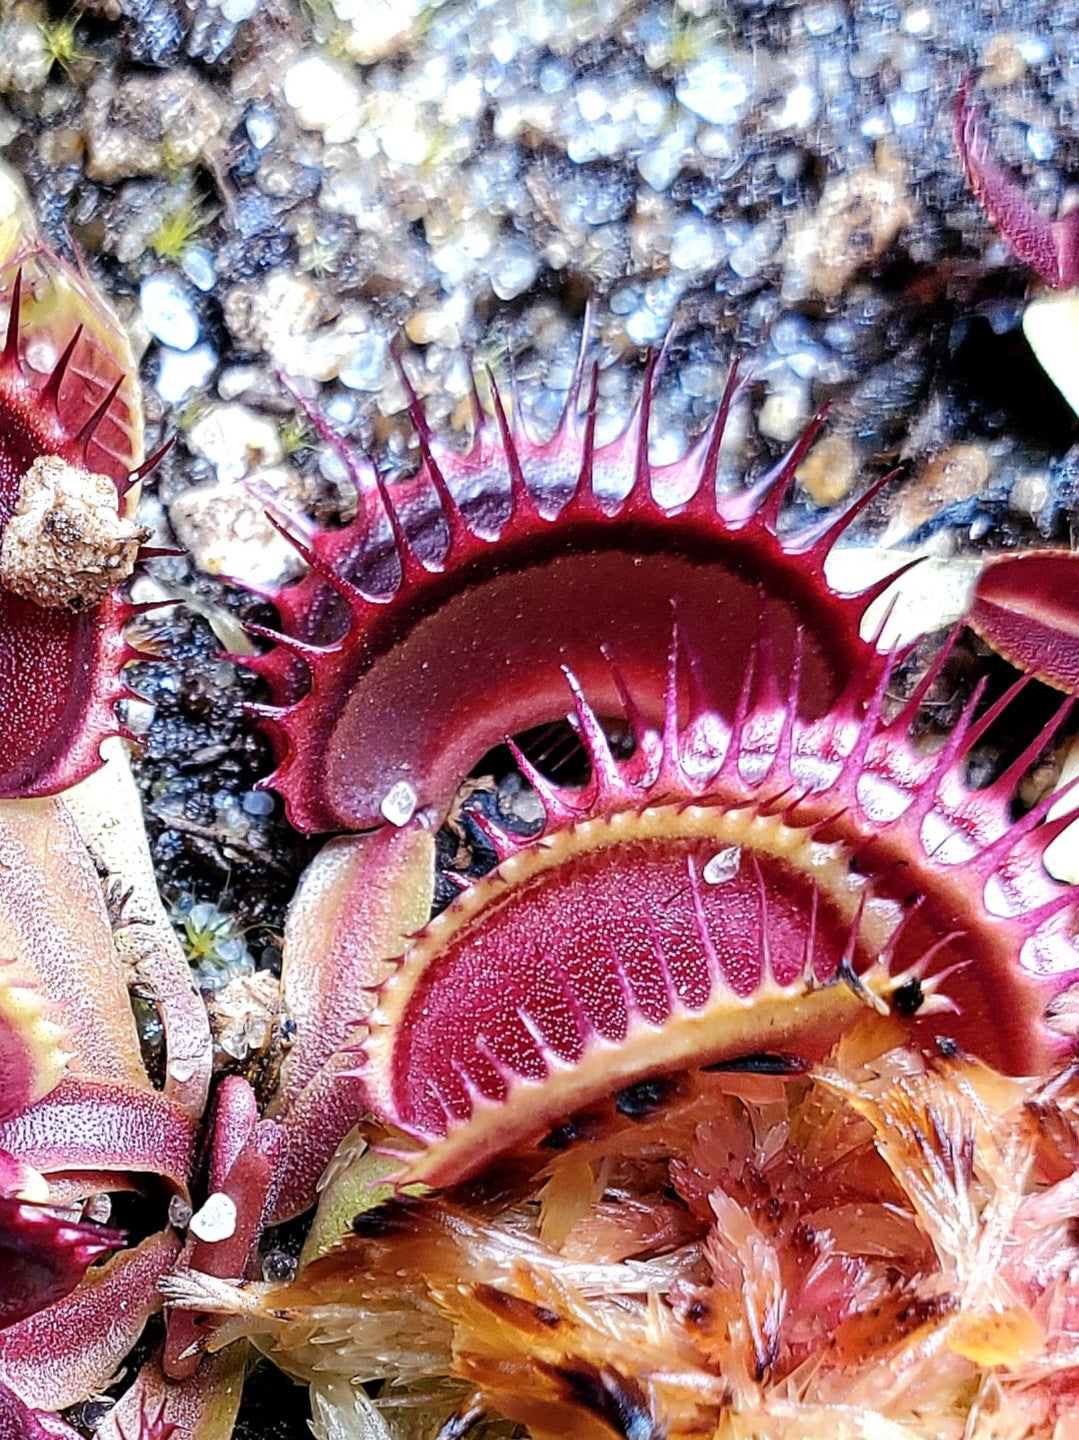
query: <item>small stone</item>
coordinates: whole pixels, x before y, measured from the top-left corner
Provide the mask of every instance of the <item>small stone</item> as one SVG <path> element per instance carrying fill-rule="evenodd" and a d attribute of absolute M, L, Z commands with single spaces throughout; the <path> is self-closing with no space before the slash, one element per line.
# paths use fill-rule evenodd
<path fill-rule="evenodd" d="M 204 991 L 215 1050 L 249 1068 L 272 1057 L 281 1047 L 283 1015 L 279 979 L 266 969 L 250 973 L 236 974 L 223 985 L 209 992 Z"/>
<path fill-rule="evenodd" d="M 421 310 L 412 315 L 405 325 L 405 331 L 409 339 L 416 345 L 441 344 L 449 348 L 456 348 L 461 342 L 460 324 L 454 317 L 448 304 L 440 307 Z"/>
<path fill-rule="evenodd" d="M 733 125 L 739 121 L 751 93 L 750 81 L 740 68 L 735 68 L 727 56 L 720 54 L 706 57 L 692 64 L 675 87 L 676 96 L 683 106 L 713 125 Z"/>
<path fill-rule="evenodd" d="M 674 230 L 670 250 L 670 262 L 675 268 L 689 272 L 700 272 L 716 264 L 722 253 L 722 244 L 716 230 L 700 217 L 691 215 L 681 220 Z"/>
<path fill-rule="evenodd" d="M 834 505 L 845 499 L 850 492 L 858 472 L 859 466 L 857 453 L 851 441 L 844 435 L 832 431 L 818 440 L 796 471 L 796 478 L 816 505 L 823 507 Z"/>
<path fill-rule="evenodd" d="M 247 137 L 256 150 L 265 150 L 277 133 L 277 117 L 273 110 L 260 108 L 249 112 L 244 122 L 244 128 L 247 132 Z"/>
<path fill-rule="evenodd" d="M 905 174 L 898 168 L 881 170 L 867 168 L 828 180 L 815 211 L 792 223 L 785 250 L 784 296 L 797 299 L 813 292 L 828 297 L 837 296 L 857 270 L 882 255 L 898 233 L 913 222 L 913 209 Z"/>
<path fill-rule="evenodd" d="M 528 289 L 535 279 L 538 269 L 538 259 L 528 246 L 515 244 L 506 247 L 495 255 L 491 265 L 491 287 L 499 299 L 506 301 L 513 299 Z"/>
<path fill-rule="evenodd" d="M 107 1224 L 111 1218 L 112 1208 L 112 1199 L 107 1193 L 98 1193 L 89 1198 L 84 1208 L 83 1218 L 96 1224 Z"/>
<path fill-rule="evenodd" d="M 258 587 L 279 585 L 304 574 L 305 564 L 295 547 L 269 521 L 264 497 L 271 496 L 287 510 L 302 505 L 306 493 L 302 479 L 286 466 L 274 466 L 255 471 L 243 485 L 234 479 L 193 487 L 175 499 L 169 509 L 170 520 L 180 542 L 188 549 L 197 567 L 208 575 L 226 575 L 244 584 Z"/>
<path fill-rule="evenodd" d="M 211 291 L 217 280 L 217 272 L 216 263 L 212 252 L 203 246 L 192 245 L 185 248 L 179 263 L 184 275 L 203 293 Z"/>
<path fill-rule="evenodd" d="M 140 289 L 140 313 L 150 333 L 163 344 L 180 351 L 190 351 L 199 339 L 199 322 L 185 289 L 174 276 L 166 273 L 156 273 L 143 280 Z"/>
<path fill-rule="evenodd" d="M 57 456 L 39 457 L 22 477 L 14 511 L 6 526 L 0 546 L 0 583 L 6 589 L 45 608 L 85 609 L 96 605 L 132 573 L 145 532 L 131 520 L 119 514 L 119 499 L 114 481 L 108 477 L 73 466 Z"/>
<path fill-rule="evenodd" d="M 1018 44 L 1018 37 L 1012 32 L 997 32 L 990 38 L 982 57 L 982 67 L 981 82 L 991 87 L 998 88 L 1008 87 L 1016 84 L 1024 78 L 1027 70 L 1027 63 Z"/>
<path fill-rule="evenodd" d="M 824 3 L 807 6 L 803 13 L 803 23 L 808 34 L 816 38 L 833 34 L 844 25 L 844 12 L 839 5 L 832 3 Z"/>
<path fill-rule="evenodd" d="M 785 444 L 791 442 L 801 431 L 807 418 L 808 408 L 805 396 L 799 390 L 781 389 L 769 395 L 762 406 L 758 416 L 758 429 L 763 436 Z"/>
<path fill-rule="evenodd" d="M 702 877 L 707 885 L 716 885 L 725 883 L 736 877 L 740 868 L 742 851 L 740 846 L 729 846 L 718 852 L 707 861 L 702 871 Z"/>
<path fill-rule="evenodd" d="M 358 307 L 348 307 L 328 325 L 322 323 L 322 298 L 317 287 L 301 277 L 279 272 L 260 282 L 235 286 L 225 298 L 224 315 L 230 334 L 245 351 L 266 353 L 273 364 L 294 377 L 326 381 L 337 377 L 353 355 L 358 337 L 368 329 L 367 313 Z"/>
<path fill-rule="evenodd" d="M 226 404 L 214 407 L 198 420 L 188 433 L 187 446 L 192 453 L 206 459 L 213 466 L 218 480 L 224 482 L 240 479 L 259 466 L 275 463 L 284 457 L 277 425 L 241 404 Z"/>
<path fill-rule="evenodd" d="M 155 389 L 165 404 L 178 405 L 191 393 L 203 389 L 217 366 L 217 355 L 211 345 L 204 344 L 187 351 L 178 351 L 163 346 L 160 353 L 158 373 Z"/>
<path fill-rule="evenodd" d="M 42 23 L 43 17 L 35 8 L 26 4 L 9 4 L 0 7 L 0 92 L 28 93 L 39 89 L 45 84 L 53 63 L 46 46 Z"/>
<path fill-rule="evenodd" d="M 108 72 L 92 85 L 87 94 L 85 120 L 88 148 L 87 173 L 94 179 L 109 183 L 125 177 L 156 174 L 190 165 L 202 158 L 225 125 L 225 109 L 213 90 L 191 72 L 178 67 L 157 75 L 129 74 L 118 80 Z"/>
<path fill-rule="evenodd" d="M 275 1249 L 267 1252 L 262 1261 L 262 1277 L 264 1281 L 271 1283 L 287 1283 L 295 1278 L 298 1268 L 298 1258 L 283 1250 Z"/>
<path fill-rule="evenodd" d="M 201 1208 L 190 1217 L 189 1230 L 196 1238 L 206 1242 L 219 1242 L 229 1238 L 235 1233 L 237 1218 L 237 1208 L 232 1198 L 222 1192 L 214 1192 L 207 1199 Z"/>
<path fill-rule="evenodd" d="M 338 379 L 350 389 L 365 392 L 378 391 L 381 387 L 389 354 L 389 347 L 386 337 L 372 330 L 357 337 L 354 350 L 347 363 L 341 370 Z"/>
<path fill-rule="evenodd" d="M 1009 507 L 1016 513 L 1023 515 L 1037 522 L 1051 499 L 1051 485 L 1047 474 L 1035 472 L 1022 475 L 1016 480 L 1009 494 Z"/>
<path fill-rule="evenodd" d="M 415 812 L 418 801 L 417 793 L 407 781 L 396 782 L 383 798 L 380 805 L 381 813 L 388 822 L 398 827 L 406 825 Z"/>
<path fill-rule="evenodd" d="M 794 84 L 787 93 L 782 104 L 771 116 L 771 127 L 776 130 L 794 129 L 801 132 L 815 120 L 819 109 L 820 98 L 816 88 L 803 82 Z"/>
<path fill-rule="evenodd" d="M 343 33 L 343 43 L 350 57 L 362 64 L 371 64 L 400 52 L 408 46 L 417 20 L 427 7 L 428 0 L 331 0 L 332 8 L 338 19 L 348 27 Z"/>
<path fill-rule="evenodd" d="M 137 736 L 143 736 L 149 733 L 157 714 L 157 707 L 152 703 L 148 701 L 131 697 L 122 702 L 124 707 L 124 723 L 127 730 Z"/>
<path fill-rule="evenodd" d="M 321 52 L 304 56 L 289 67 L 284 76 L 283 91 L 286 102 L 297 114 L 297 120 L 301 127 L 322 132 L 327 142 L 338 143 L 351 139 L 359 131 L 362 117 L 361 92 L 353 75 L 343 66 L 327 58 Z"/>
<path fill-rule="evenodd" d="M 991 462 L 987 452 L 982 446 L 963 444 L 953 446 L 932 458 L 921 475 L 904 488 L 892 519 L 882 539 L 882 544 L 895 543 L 921 527 L 950 505 L 970 499 L 984 491 L 991 473 Z"/>
<path fill-rule="evenodd" d="M 169 1223 L 178 1229 L 185 1229 L 189 1224 L 193 1213 L 191 1204 L 180 1195 L 173 1195 L 170 1199 L 167 1212 Z"/>

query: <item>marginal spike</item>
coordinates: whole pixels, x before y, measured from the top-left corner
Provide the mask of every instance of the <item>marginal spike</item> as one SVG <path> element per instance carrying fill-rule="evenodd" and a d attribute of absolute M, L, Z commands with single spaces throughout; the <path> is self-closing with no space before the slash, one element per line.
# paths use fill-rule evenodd
<path fill-rule="evenodd" d="M 594 293 L 589 293 L 582 318 L 580 338 L 569 387 L 557 429 L 564 434 L 575 424 L 580 401 L 586 362 L 598 311 L 598 302 Z"/>
<path fill-rule="evenodd" d="M 12 289 L 8 322 L 3 354 L 3 362 L 8 365 L 16 365 L 19 361 L 19 346 L 22 287 L 22 271 L 21 266 L 16 272 Z"/>
<path fill-rule="evenodd" d="M 863 616 L 877 599 L 911 570 L 922 564 L 927 556 L 918 556 L 902 564 L 895 570 L 869 585 L 864 590 L 857 592 L 855 598 L 861 603 Z"/>
<path fill-rule="evenodd" d="M 698 471 L 693 493 L 687 503 L 687 508 L 697 507 L 710 513 L 715 511 L 716 497 L 716 486 L 719 458 L 732 404 L 738 389 L 742 357 L 736 354 L 732 360 L 718 409 L 708 433 L 708 438 L 701 464 Z"/>
<path fill-rule="evenodd" d="M 585 698 L 582 687 L 575 674 L 566 666 L 562 666 L 562 671 L 573 694 L 575 705 L 576 727 L 589 759 L 592 771 L 592 804 L 607 796 L 621 794 L 625 787 L 605 733 L 597 717 Z"/>
<path fill-rule="evenodd" d="M 376 467 L 353 447 L 329 424 L 324 415 L 314 403 L 307 398 L 284 372 L 279 370 L 274 373 L 278 381 L 299 407 L 321 440 L 328 445 L 345 468 L 347 474 L 361 497 L 369 491 Z"/>
<path fill-rule="evenodd" d="M 470 821 L 488 841 L 494 851 L 499 863 L 515 853 L 517 846 L 517 838 L 501 826 L 489 816 L 480 810 L 473 810 L 468 813 Z"/>
<path fill-rule="evenodd" d="M 116 379 L 101 402 L 74 437 L 74 444 L 82 444 L 84 458 L 98 428 L 108 414 L 113 403 L 123 384 L 126 377 L 121 373 Z"/>
<path fill-rule="evenodd" d="M 898 922 L 888 938 L 878 957 L 878 962 L 885 970 L 889 971 L 899 945 L 909 924 L 918 914 L 926 902 L 926 894 L 918 895 L 905 906 Z"/>
<path fill-rule="evenodd" d="M 925 674 L 901 709 L 888 723 L 888 729 L 894 729 L 896 733 L 902 733 L 909 730 L 915 721 L 931 689 L 941 674 L 945 665 L 955 646 L 962 629 L 961 621 L 951 631 Z"/>
<path fill-rule="evenodd" d="M 599 364 L 594 362 L 591 372 L 591 378 L 581 445 L 581 461 L 573 492 L 565 507 L 567 511 L 572 507 L 590 507 L 594 502 L 593 473 L 598 402 Z"/>
<path fill-rule="evenodd" d="M 390 527 L 401 568 L 401 585 L 413 585 L 423 580 L 430 573 L 417 553 L 390 493 L 389 487 L 376 466 L 372 471 L 383 509 Z"/>
<path fill-rule="evenodd" d="M 843 954 L 836 969 L 836 980 L 846 984 L 851 991 L 871 1009 L 880 1014 L 888 1015 L 889 1010 L 887 1003 L 868 988 L 853 967 L 853 963 L 860 934 L 865 907 L 868 897 L 868 890 L 864 889 L 861 893 L 855 915 L 849 930 Z"/>
<path fill-rule="evenodd" d="M 267 518 L 270 523 L 292 546 L 310 568 L 337 591 L 353 610 L 365 613 L 369 607 L 382 603 L 377 599 L 365 596 L 354 583 L 340 573 L 323 557 L 315 546 L 309 545 L 289 529 L 285 523 L 268 510 Z"/>
<path fill-rule="evenodd" d="M 774 759 L 769 771 L 769 780 L 781 778 L 788 782 L 792 781 L 793 746 L 803 664 L 805 635 L 804 626 L 798 626 L 795 632 L 793 653 L 787 695 Z"/>
<path fill-rule="evenodd" d="M 829 514 L 822 526 L 812 527 L 804 537 L 800 537 L 796 547 L 788 547 L 790 552 L 817 557 L 822 564 L 836 542 L 889 484 L 903 473 L 902 468 L 897 467 L 876 480 L 860 495 L 841 509 L 837 515 Z"/>
<path fill-rule="evenodd" d="M 954 929 L 933 942 L 904 973 L 913 975 L 920 979 L 925 975 L 929 967 L 938 954 L 956 941 L 967 937 L 968 932 L 963 929 Z M 946 976 L 968 967 L 970 961 L 959 961 L 940 976 L 934 977 L 940 984 Z"/>
<path fill-rule="evenodd" d="M 82 324 L 79 324 L 56 362 L 50 375 L 41 391 L 42 398 L 48 400 L 55 406 L 58 400 L 60 387 L 71 363 L 73 354 L 82 337 L 84 328 Z"/>
<path fill-rule="evenodd" d="M 659 356 L 653 349 L 648 352 L 640 395 L 626 434 L 634 436 L 634 469 L 632 485 L 626 503 L 633 501 L 640 503 L 652 501 L 651 470 L 649 459 L 649 436 L 651 412 L 658 382 L 658 371 L 660 360 L 666 353 L 666 340 Z"/>
<path fill-rule="evenodd" d="M 1043 854 L 1053 840 L 1079 820 L 1079 813 L 1073 808 L 1051 819 L 1047 818 L 1052 809 L 1065 802 L 1079 791 L 1079 775 L 1065 785 L 1044 795 L 1030 810 L 1010 823 L 1002 835 L 978 851 L 964 865 L 988 877 L 996 871 L 1004 857 L 1012 853 L 1024 838 L 1036 830 L 1037 849 Z"/>
<path fill-rule="evenodd" d="M 417 439 L 421 454 L 422 472 L 434 488 L 449 534 L 449 542 L 443 563 L 466 542 L 474 536 L 441 468 L 437 461 L 425 432 L 417 428 Z"/>
<path fill-rule="evenodd" d="M 681 743 L 682 737 L 679 724 L 679 698 L 678 689 L 681 642 L 677 615 L 673 613 L 663 693 L 663 717 L 659 751 L 659 773 L 654 783 L 658 791 L 677 791 L 684 788 Z"/>
<path fill-rule="evenodd" d="M 252 622 L 248 622 L 244 627 L 247 633 L 284 649 L 313 665 L 326 655 L 333 652 L 333 647 L 326 647 L 306 642 L 277 629 Z"/>
<path fill-rule="evenodd" d="M 180 558 L 187 553 L 181 548 L 174 546 L 158 546 L 140 545 L 137 554 L 137 558 L 140 563 L 150 559 L 167 558 Z M 175 603 L 170 601 L 161 603 Z"/>
<path fill-rule="evenodd" d="M 522 439 L 527 446 L 533 443 L 528 427 L 521 395 L 516 358 L 511 352 L 507 359 L 507 367 L 509 379 L 512 423 L 519 448 Z"/>
<path fill-rule="evenodd" d="M 990 706 L 986 710 L 971 727 L 967 737 L 967 753 L 976 745 L 995 722 L 1011 705 L 1033 678 L 1031 674 L 1025 672 L 1009 687 L 999 699 Z M 1058 713 L 1057 719 L 1050 723 L 1056 724 L 1062 722 L 1068 707 L 1066 703 Z"/>
<path fill-rule="evenodd" d="M 966 749 L 966 737 L 989 680 L 983 676 L 974 689 L 955 726 L 934 761 L 932 769 L 919 786 L 910 804 L 900 818 L 898 823 L 909 825 L 920 822 L 934 805 L 939 796 L 940 789 L 949 773 Z"/>
<path fill-rule="evenodd" d="M 404 366 L 399 344 L 395 339 L 390 348 L 392 358 L 406 396 L 407 409 L 412 420 L 420 452 L 423 471 L 435 490 L 450 534 L 449 553 L 472 533 L 434 453 L 431 429 L 421 400 Z M 476 441 L 486 421 L 473 370 L 470 365 L 469 375 Z"/>
<path fill-rule="evenodd" d="M 779 518 L 790 485 L 798 468 L 823 428 L 832 405 L 827 401 L 817 412 L 803 432 L 776 466 L 761 479 L 754 488 L 762 492 L 762 497 L 754 513 L 754 522 L 774 536 L 777 532 Z"/>
<path fill-rule="evenodd" d="M 831 788 L 845 796 L 848 804 L 857 802 L 857 782 L 864 772 L 869 746 L 881 733 L 883 708 L 896 667 L 903 657 L 903 652 L 895 651 L 888 655 L 861 719 L 853 747 L 844 758 L 841 772 Z M 847 698 L 846 692 L 840 701 L 840 713 L 852 712 L 854 705 L 845 703 Z"/>
<path fill-rule="evenodd" d="M 1076 703 L 1074 697 L 1067 697 L 1057 708 L 1046 724 L 1037 732 L 1031 741 L 988 788 L 1006 801 L 1010 801 L 1020 782 L 1032 765 L 1036 763 L 1070 715 Z M 1029 677 L 1023 677 L 1023 684 Z"/>
<path fill-rule="evenodd" d="M 431 437 L 430 426 L 420 398 L 405 368 L 402 350 L 399 339 L 395 337 L 389 345 L 391 358 L 406 396 L 407 407 L 418 435 L 430 441 Z"/>
<path fill-rule="evenodd" d="M 487 416 L 478 384 L 470 352 L 467 357 L 467 367 L 469 379 L 469 387 L 473 426 L 472 449 L 474 450 L 481 444 L 481 437 L 487 425 Z"/>
<path fill-rule="evenodd" d="M 125 488 L 130 488 L 130 485 L 140 481 L 155 470 L 158 465 L 174 446 L 176 442 L 176 436 L 170 436 L 145 460 L 134 470 L 128 478 Z"/>
<path fill-rule="evenodd" d="M 719 772 L 724 778 L 734 780 L 740 776 L 740 762 L 745 748 L 745 733 L 760 665 L 759 642 L 755 641 L 748 651 L 745 671 L 735 710 L 730 723 L 730 738 Z"/>
<path fill-rule="evenodd" d="M 803 949 L 802 970 L 802 975 L 811 978 L 815 976 L 814 959 L 818 923 L 819 901 L 819 890 L 814 884 L 811 891 L 810 916 Z"/>
<path fill-rule="evenodd" d="M 544 809 L 548 825 L 566 824 L 578 817 L 579 811 L 567 802 L 564 791 L 540 772 L 519 747 L 512 737 L 506 736 L 506 744 L 523 776 L 538 796 Z"/>
<path fill-rule="evenodd" d="M 123 599 L 119 600 L 121 623 L 126 624 L 143 616 L 155 614 L 160 611 L 176 606 L 182 602 L 172 597 L 139 602 Z"/>
<path fill-rule="evenodd" d="M 727 988 L 727 979 L 710 933 L 704 912 L 700 878 L 693 855 L 687 855 L 687 868 L 694 922 L 711 982 L 714 991 Z"/>
<path fill-rule="evenodd" d="M 635 742 L 635 753 L 641 753 L 645 747 L 650 728 L 645 717 L 628 686 L 620 669 L 614 660 L 611 647 L 606 641 L 600 644 L 600 652 L 609 669 L 614 685 L 618 692 L 621 704 Z"/>
<path fill-rule="evenodd" d="M 881 614 L 868 638 L 869 643 L 876 651 L 881 652 L 883 638 L 892 619 L 899 602 L 900 597 L 898 591 L 891 598 L 882 610 Z M 904 647 L 891 647 L 893 653 L 904 658 L 913 650 L 915 641 Z"/>
<path fill-rule="evenodd" d="M 510 483 L 511 507 L 511 519 L 519 519 L 522 515 L 536 513 L 535 500 L 524 476 L 515 434 L 506 414 L 501 395 L 493 373 L 488 366 L 486 370 L 496 418 L 505 454 Z"/>
<path fill-rule="evenodd" d="M 771 933 L 769 919 L 767 889 L 757 853 L 751 853 L 751 860 L 758 897 L 759 930 L 761 953 L 761 974 L 775 977 L 772 964 Z"/>
<path fill-rule="evenodd" d="M 1062 885 L 1061 892 L 1050 900 L 1035 908 L 1017 915 L 1007 917 L 1009 923 L 1016 923 L 1028 937 L 1033 935 L 1049 920 L 1069 910 L 1079 913 L 1079 887 L 1071 885 Z"/>

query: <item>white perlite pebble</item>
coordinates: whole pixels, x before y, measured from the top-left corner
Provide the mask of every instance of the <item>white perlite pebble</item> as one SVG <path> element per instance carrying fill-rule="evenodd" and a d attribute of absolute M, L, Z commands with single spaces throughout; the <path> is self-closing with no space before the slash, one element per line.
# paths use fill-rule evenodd
<path fill-rule="evenodd" d="M 206 459 L 213 467 L 219 482 L 236 481 L 260 466 L 278 462 L 283 454 L 280 436 L 276 424 L 241 404 L 226 404 L 211 408 L 193 425 L 187 436 L 187 447 L 194 454 Z"/>
<path fill-rule="evenodd" d="M 155 387 L 160 398 L 167 404 L 177 405 L 193 391 L 202 389 L 213 373 L 217 363 L 217 356 L 212 346 L 204 344 L 187 351 L 181 351 L 166 347 L 161 349 L 158 376 Z"/>
<path fill-rule="evenodd" d="M 742 850 L 740 846 L 732 846 L 719 851 L 708 860 L 703 868 L 702 877 L 708 885 L 715 885 L 728 882 L 736 876 L 740 867 Z"/>
<path fill-rule="evenodd" d="M 183 286 L 174 276 L 159 272 L 146 278 L 140 286 L 140 309 L 142 317 L 151 334 L 163 344 L 173 349 L 186 352 L 192 349 L 198 341 L 200 330 L 198 318 Z"/>
<path fill-rule="evenodd" d="M 328 143 L 340 143 L 352 138 L 358 131 L 361 121 L 360 89 L 352 75 L 342 66 L 317 54 L 310 54 L 300 59 L 289 68 L 284 77 L 283 91 L 286 102 L 297 114 L 298 123 L 304 128 L 321 131 Z"/>
<path fill-rule="evenodd" d="M 236 1230 L 237 1212 L 235 1202 L 227 1195 L 222 1192 L 215 1192 L 210 1195 L 202 1207 L 190 1218 L 189 1229 L 198 1239 L 209 1242 L 218 1242 L 230 1238 Z"/>
<path fill-rule="evenodd" d="M 72 466 L 56 455 L 37 458 L 21 479 L 14 513 L 6 525 L 0 545 L 0 586 L 45 608 L 85 609 L 97 604 L 132 573 L 145 532 L 132 521 L 118 514 L 119 500 L 114 482 L 109 477 Z"/>
<path fill-rule="evenodd" d="M 380 810 L 386 820 L 397 827 L 405 826 L 415 813 L 418 797 L 412 786 L 406 781 L 400 781 L 393 785 L 381 801 Z"/>
<path fill-rule="evenodd" d="M 304 486 L 297 474 L 284 465 L 260 468 L 243 485 L 231 480 L 215 484 L 195 486 L 176 498 L 169 508 L 169 518 L 181 543 L 187 548 L 199 569 L 208 574 L 224 574 L 243 584 L 261 587 L 277 586 L 304 573 L 305 565 L 296 548 L 275 529 L 267 515 L 267 501 L 274 501 L 285 511 L 301 511 L 304 499 Z"/>

